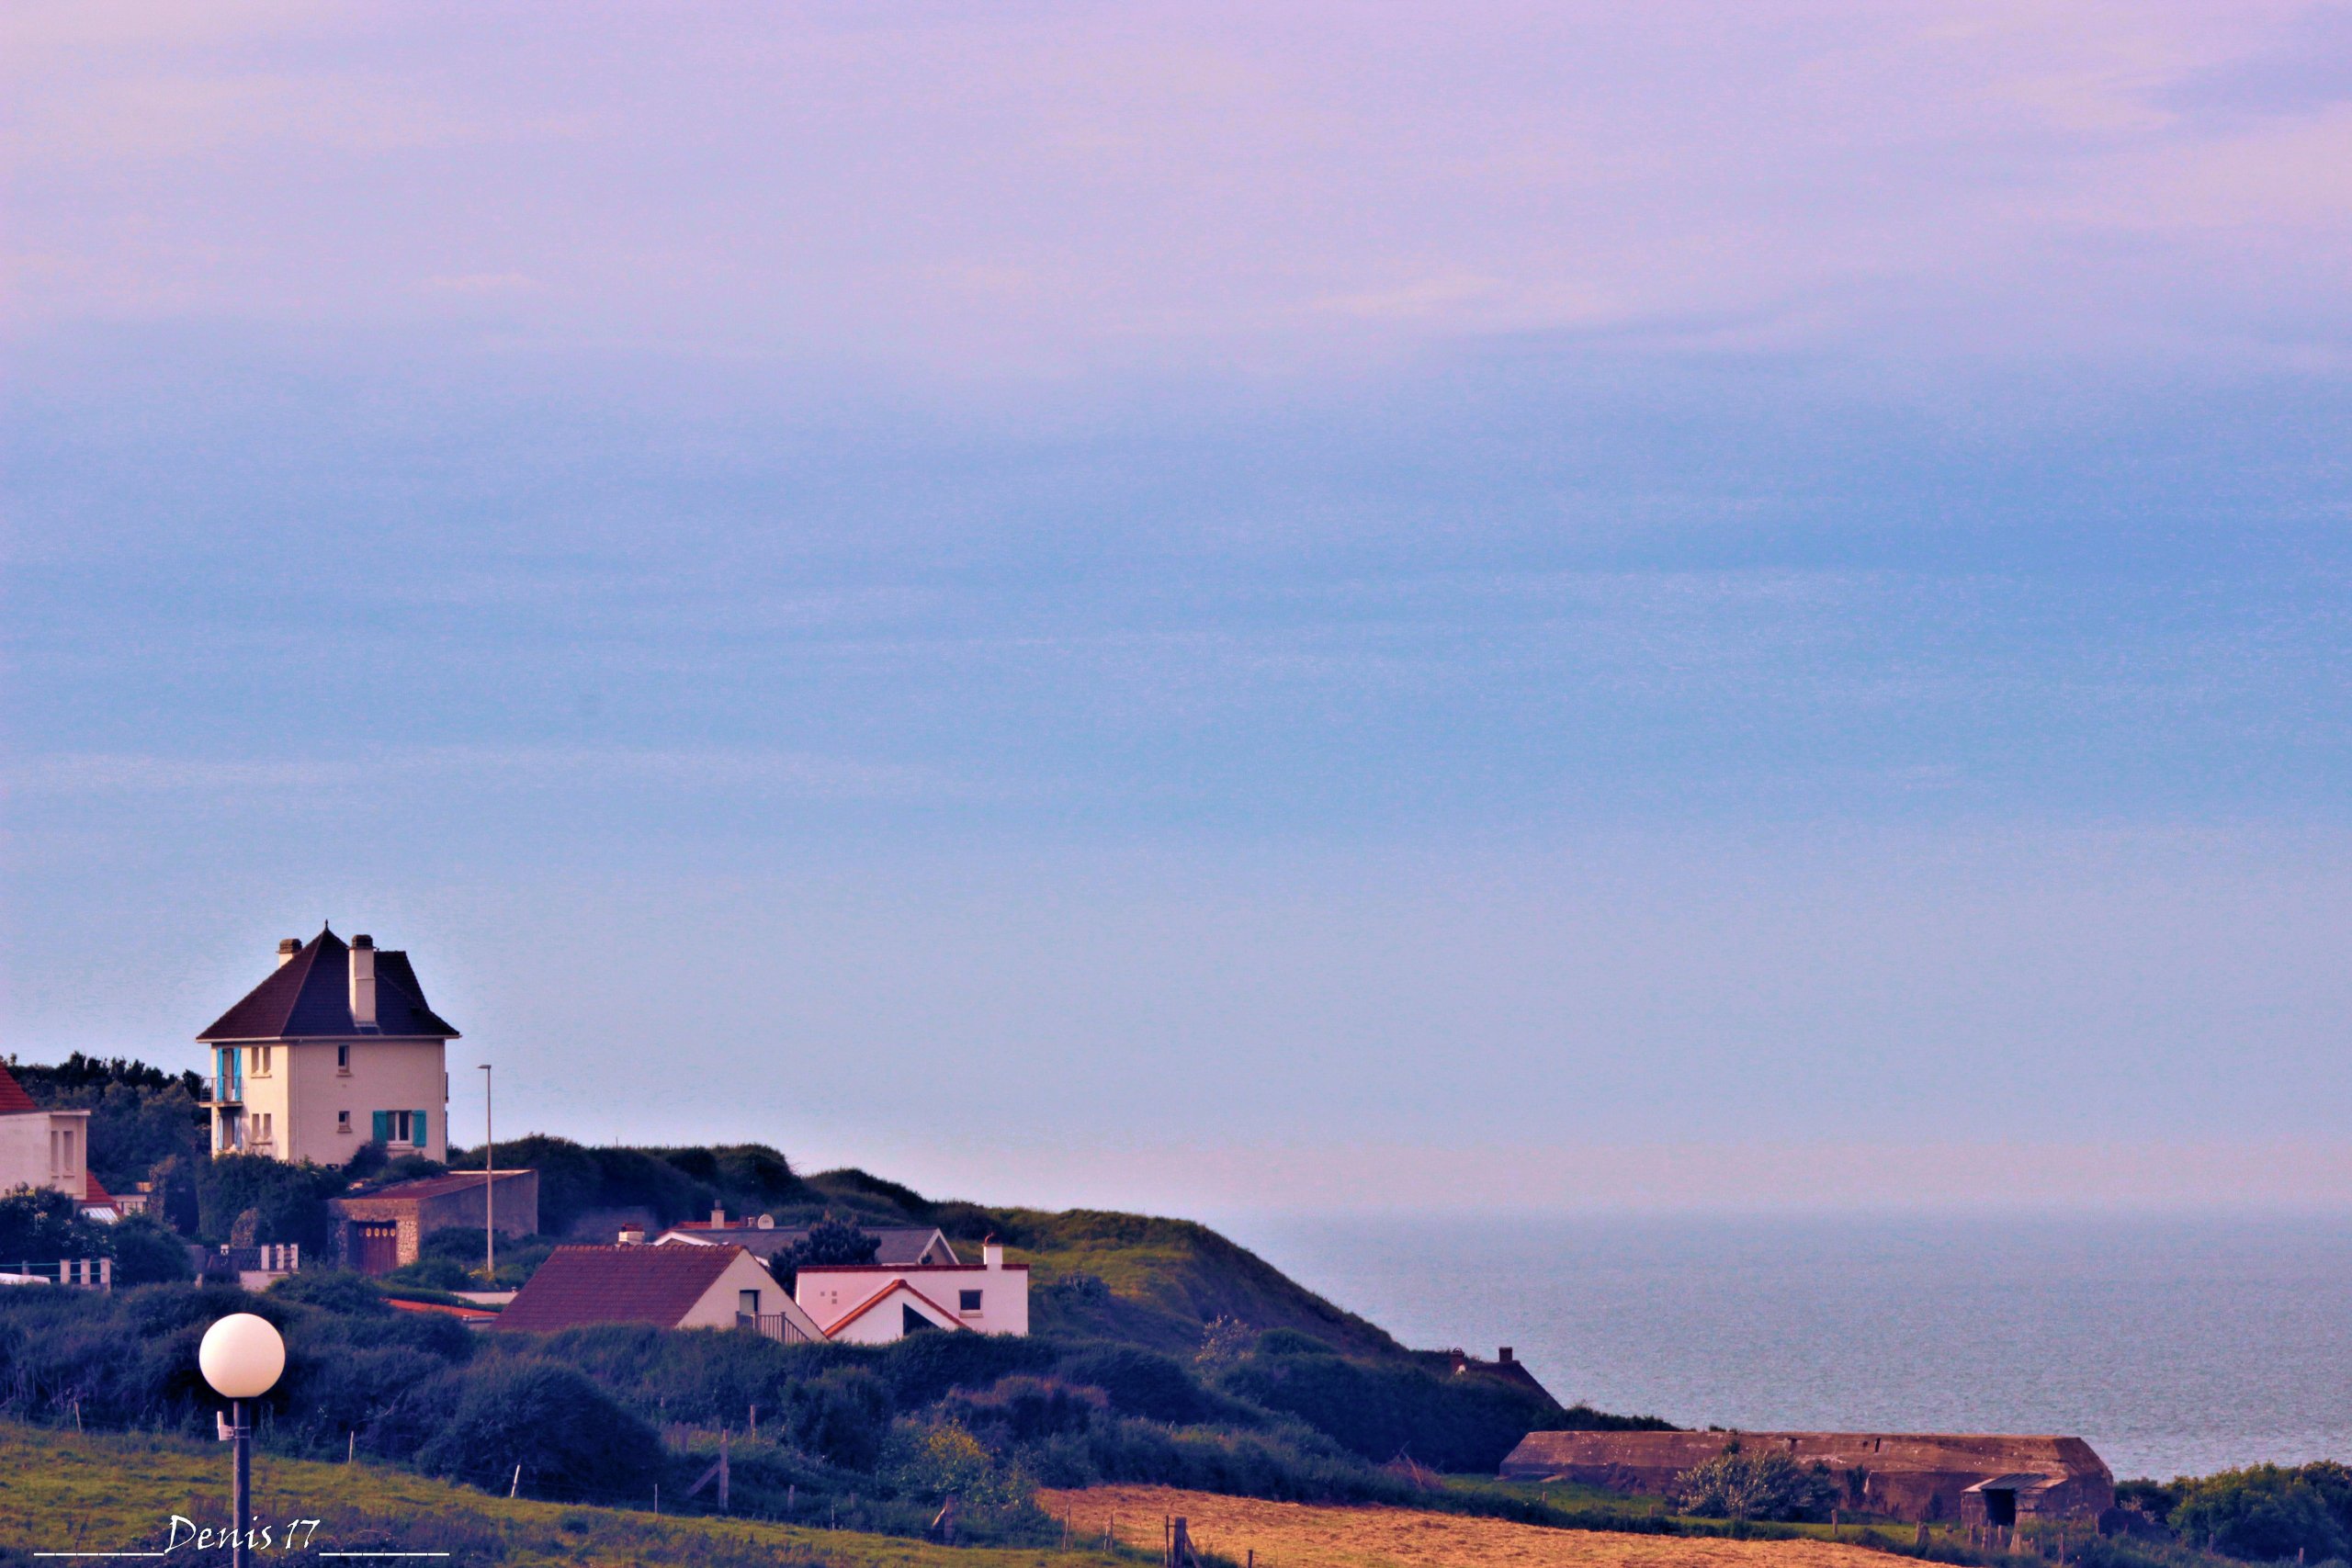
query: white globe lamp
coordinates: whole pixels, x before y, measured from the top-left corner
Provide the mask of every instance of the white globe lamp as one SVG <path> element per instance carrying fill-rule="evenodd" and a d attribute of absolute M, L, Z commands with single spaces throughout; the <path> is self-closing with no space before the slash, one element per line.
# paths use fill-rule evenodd
<path fill-rule="evenodd" d="M 237 1313 L 216 1321 L 204 1334 L 198 1352 L 199 1368 L 208 1383 L 222 1396 L 237 1401 L 260 1397 L 275 1385 L 285 1369 L 285 1345 L 277 1330 L 263 1317 L 250 1313 Z"/>
<path fill-rule="evenodd" d="M 286 1358 L 284 1341 L 276 1327 L 255 1314 L 237 1313 L 216 1321 L 204 1334 L 198 1351 L 198 1366 L 208 1384 L 232 1402 L 230 1434 L 232 1442 L 232 1553 L 233 1568 L 244 1568 L 248 1561 L 251 1507 L 250 1428 L 245 1416 L 245 1402 L 269 1392 L 283 1372 Z"/>

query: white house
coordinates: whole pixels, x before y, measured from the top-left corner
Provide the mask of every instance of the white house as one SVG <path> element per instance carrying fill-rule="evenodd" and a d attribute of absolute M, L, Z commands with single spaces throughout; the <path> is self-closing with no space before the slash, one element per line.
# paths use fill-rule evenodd
<path fill-rule="evenodd" d="M 431 1010 L 405 952 L 378 950 L 369 935 L 356 935 L 348 946 L 324 928 L 307 945 L 290 938 L 279 942 L 277 970 L 196 1038 L 214 1049 L 213 1150 L 340 1166 L 371 1138 L 396 1154 L 416 1152 L 439 1161 L 447 1158 L 447 1043 L 459 1032 Z"/>
<path fill-rule="evenodd" d="M 1005 1263 L 1001 1246 L 985 1243 L 981 1263 L 803 1267 L 797 1274 L 795 1301 L 821 1328 L 825 1338 L 850 1343 L 884 1344 L 914 1333 L 936 1330 L 1026 1335 L 1029 1327 L 1028 1265 Z"/>
<path fill-rule="evenodd" d="M 16 1079 L 0 1066 L 0 1194 L 24 1188 L 51 1189 L 66 1193 L 79 1203 L 89 1201 L 92 1179 L 87 1173 L 89 1111 L 82 1110 L 44 1110 L 37 1105 Z"/>
<path fill-rule="evenodd" d="M 499 1315 L 498 1329 L 545 1332 L 593 1324 L 642 1323 L 667 1328 L 752 1328 L 777 1340 L 813 1342 L 824 1337 L 817 1325 L 791 1299 L 757 1258 L 737 1247 L 656 1247 L 629 1244 L 616 1246 L 557 1247 Z"/>

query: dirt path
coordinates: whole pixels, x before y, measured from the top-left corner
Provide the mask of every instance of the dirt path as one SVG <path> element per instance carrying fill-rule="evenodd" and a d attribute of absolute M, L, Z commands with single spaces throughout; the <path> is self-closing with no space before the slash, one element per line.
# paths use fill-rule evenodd
<path fill-rule="evenodd" d="M 1240 1562 L 1253 1550 L 1259 1568 L 1888 1568 L 1889 1556 L 1857 1546 L 1817 1540 L 1747 1541 L 1546 1529 L 1502 1520 L 1397 1508 L 1298 1505 L 1138 1485 L 1039 1494 L 1042 1507 L 1072 1519 L 1074 1540 L 1098 1540 L 1105 1523 L 1114 1519 L 1121 1540 L 1159 1551 L 1166 1517 L 1182 1517 L 1195 1543 Z"/>

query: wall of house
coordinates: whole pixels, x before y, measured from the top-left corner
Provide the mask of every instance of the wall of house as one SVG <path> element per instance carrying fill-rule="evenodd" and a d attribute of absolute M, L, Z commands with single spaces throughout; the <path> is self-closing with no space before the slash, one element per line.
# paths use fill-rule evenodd
<path fill-rule="evenodd" d="M 87 1111 L 31 1111 L 0 1115 L 0 1193 L 24 1187 L 54 1189 L 78 1200 L 86 1197 Z M 65 1168 L 60 1169 L 52 1152 L 60 1147 L 51 1137 L 54 1133 L 72 1134 L 72 1158 Z"/>
<path fill-rule="evenodd" d="M 801 1269 L 796 1282 L 795 1298 L 819 1324 L 830 1325 L 899 1279 L 954 1315 L 964 1327 L 978 1332 L 1025 1336 L 1029 1331 L 1028 1266 L 1002 1263 L 1000 1249 L 990 1248 L 997 1260 L 955 1266 L 869 1266 Z M 960 1298 L 967 1290 L 981 1293 L 978 1310 L 964 1311 Z M 885 1314 L 891 1321 L 888 1339 L 900 1336 L 896 1314 Z"/>
<path fill-rule="evenodd" d="M 371 1135 L 375 1111 L 425 1111 L 427 1137 L 414 1150 L 436 1160 L 446 1159 L 447 1151 L 446 1050 L 441 1041 L 361 1038 L 347 1042 L 270 1043 L 265 1070 L 256 1046 L 241 1046 L 246 1150 L 290 1161 L 309 1160 L 322 1165 L 343 1165 Z M 349 1045 L 349 1070 L 337 1066 L 338 1044 Z M 348 1130 L 340 1125 L 338 1112 L 349 1111 Z M 411 1145 L 395 1144 L 391 1152 L 409 1153 Z"/>
<path fill-rule="evenodd" d="M 747 1253 L 739 1256 L 680 1321 L 677 1327 L 735 1328 L 742 1291 L 755 1290 L 760 1292 L 759 1311 L 763 1314 L 781 1313 L 786 1294 L 767 1269 Z"/>

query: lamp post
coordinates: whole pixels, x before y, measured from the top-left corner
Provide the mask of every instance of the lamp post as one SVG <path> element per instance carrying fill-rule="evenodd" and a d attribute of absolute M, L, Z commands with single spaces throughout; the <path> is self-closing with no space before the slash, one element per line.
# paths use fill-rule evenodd
<path fill-rule="evenodd" d="M 494 1235 L 494 1182 L 495 1179 L 494 1134 L 492 1109 L 492 1065 L 483 1063 L 479 1066 L 485 1075 L 485 1231 L 486 1258 L 485 1287 L 495 1291 Z"/>
<path fill-rule="evenodd" d="M 275 1385 L 285 1367 L 285 1345 L 277 1329 L 265 1319 L 247 1312 L 218 1319 L 205 1333 L 198 1350 L 199 1368 L 209 1385 L 231 1402 L 231 1435 L 232 1445 L 232 1562 L 235 1568 L 246 1568 L 251 1509 L 250 1430 L 244 1402 L 260 1397 Z"/>

